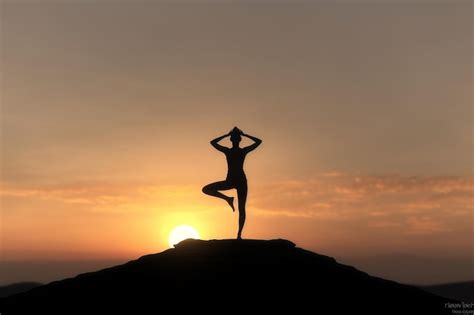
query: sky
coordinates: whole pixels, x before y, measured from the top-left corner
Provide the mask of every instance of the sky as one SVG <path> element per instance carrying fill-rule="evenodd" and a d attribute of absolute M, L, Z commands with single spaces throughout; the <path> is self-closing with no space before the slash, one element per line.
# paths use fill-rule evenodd
<path fill-rule="evenodd" d="M 264 140 L 262 146 L 247 157 L 246 170 L 249 181 L 248 214 L 244 238 L 286 238 L 303 247 L 355 266 L 372 274 L 408 283 L 439 283 L 474 279 L 473 184 L 473 5 L 471 1 L 182 1 L 4 1 L 0 2 L 0 260 L 0 284 L 26 279 L 48 281 L 60 276 L 45 261 L 74 265 L 71 271 L 86 267 L 78 261 L 124 261 L 166 249 L 171 228 L 181 224 L 193 225 L 204 239 L 234 238 L 238 219 L 222 201 L 201 194 L 201 186 L 226 178 L 225 157 L 209 145 L 209 141 L 236 126 Z M 49 278 L 40 278 L 47 270 Z"/>

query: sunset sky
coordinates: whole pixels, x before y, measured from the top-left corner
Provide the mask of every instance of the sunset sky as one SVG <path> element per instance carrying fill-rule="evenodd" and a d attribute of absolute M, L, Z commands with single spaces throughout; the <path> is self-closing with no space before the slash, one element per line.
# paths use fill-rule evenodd
<path fill-rule="evenodd" d="M 235 238 L 238 217 L 222 201 L 201 194 L 202 185 L 226 178 L 225 156 L 211 147 L 209 141 L 236 126 L 264 140 L 262 146 L 247 157 L 246 170 L 249 181 L 248 219 L 243 236 L 247 238 L 286 238 L 309 250 L 333 257 L 369 273 L 408 283 L 435 283 L 474 279 L 473 184 L 473 3 L 469 1 L 277 1 L 56 1 L 32 2 L 7 0 L 0 3 L 1 85 L 0 198 L 0 284 L 22 280 L 22 273 L 9 272 L 5 266 L 13 262 L 113 260 L 125 261 L 167 249 L 170 230 L 181 223 L 195 227 L 204 239 Z M 38 274 L 30 273 L 31 278 L 43 280 Z"/>

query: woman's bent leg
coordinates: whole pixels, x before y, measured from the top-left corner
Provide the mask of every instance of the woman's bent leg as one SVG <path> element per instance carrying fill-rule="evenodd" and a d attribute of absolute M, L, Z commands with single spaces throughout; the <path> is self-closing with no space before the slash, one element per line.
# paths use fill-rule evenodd
<path fill-rule="evenodd" d="M 218 191 L 221 190 L 228 190 L 234 188 L 231 184 L 226 181 L 219 181 L 221 182 L 216 182 L 205 186 L 202 190 L 205 194 L 219 198 L 220 198 L 226 201 L 232 209 L 234 211 L 235 211 L 234 204 L 233 206 L 234 197 L 230 197 L 225 195 Z"/>

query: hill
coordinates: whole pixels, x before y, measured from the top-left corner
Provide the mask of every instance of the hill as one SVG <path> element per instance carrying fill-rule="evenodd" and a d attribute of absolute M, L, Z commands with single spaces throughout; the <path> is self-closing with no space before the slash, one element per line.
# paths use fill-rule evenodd
<path fill-rule="evenodd" d="M 144 313 L 169 314 L 169 308 L 176 313 L 191 312 L 221 313 L 259 311 L 266 313 L 285 310 L 291 314 L 348 314 L 452 314 L 444 306 L 449 300 L 429 293 L 415 287 L 373 277 L 350 266 L 339 264 L 334 259 L 296 247 L 292 242 L 285 240 L 210 240 L 186 240 L 161 253 L 145 256 L 125 264 L 95 272 L 82 274 L 74 278 L 55 282 L 0 300 L 0 310 L 2 314 L 63 314 L 124 313 L 139 314 Z"/>
<path fill-rule="evenodd" d="M 453 283 L 427 286 L 420 286 L 420 288 L 437 295 L 445 297 L 457 299 L 457 300 L 467 302 L 474 302 L 474 281 L 469 281 L 465 282 Z"/>
<path fill-rule="evenodd" d="M 32 289 L 33 288 L 43 285 L 43 284 L 35 282 L 20 282 L 18 283 L 10 284 L 8 285 L 0 286 L 0 297 L 5 297 L 18 293 L 27 291 Z"/>

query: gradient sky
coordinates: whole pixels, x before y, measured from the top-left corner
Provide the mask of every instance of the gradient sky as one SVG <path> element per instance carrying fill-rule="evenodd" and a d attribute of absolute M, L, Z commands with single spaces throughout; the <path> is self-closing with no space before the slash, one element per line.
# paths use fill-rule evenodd
<path fill-rule="evenodd" d="M 368 272 L 404 282 L 429 283 L 474 279 L 473 188 L 473 5 L 471 1 L 391 1 L 245 2 L 241 1 L 207 2 L 46 1 L 41 3 L 3 0 L 0 5 L 1 49 L 1 223 L 1 261 L 132 259 L 167 248 L 168 232 L 178 224 L 194 225 L 204 238 L 230 238 L 236 234 L 237 220 L 224 203 L 201 194 L 202 185 L 225 178 L 225 158 L 208 144 L 211 139 L 228 132 L 234 125 L 265 140 L 261 148 L 249 155 L 246 168 L 250 183 L 247 226 L 243 234 L 249 238 L 287 238 L 304 247 L 352 264 Z"/>

